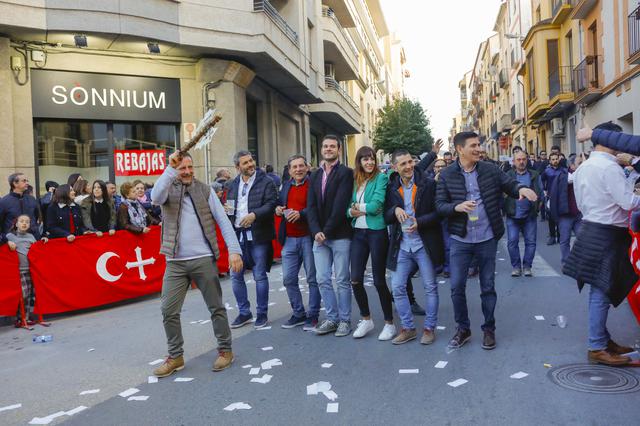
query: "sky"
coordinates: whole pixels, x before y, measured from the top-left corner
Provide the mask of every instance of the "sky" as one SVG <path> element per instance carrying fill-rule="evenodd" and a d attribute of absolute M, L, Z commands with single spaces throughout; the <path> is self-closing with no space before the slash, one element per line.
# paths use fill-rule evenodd
<path fill-rule="evenodd" d="M 411 73 L 411 77 L 405 80 L 405 93 L 408 97 L 419 100 L 430 118 L 432 134 L 435 139 L 448 137 L 453 118 L 460 112 L 458 83 L 466 72 L 472 69 L 479 44 L 493 33 L 493 28 L 498 12 L 501 0 L 380 0 L 390 31 L 395 31 L 402 41 L 407 59 L 407 67 Z"/>

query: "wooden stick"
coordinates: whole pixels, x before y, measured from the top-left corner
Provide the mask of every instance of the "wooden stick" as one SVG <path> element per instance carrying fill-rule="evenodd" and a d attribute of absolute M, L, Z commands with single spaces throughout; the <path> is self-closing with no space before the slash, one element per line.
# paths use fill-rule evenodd
<path fill-rule="evenodd" d="M 209 129 L 217 124 L 222 118 L 220 115 L 216 115 L 211 122 L 207 125 L 202 127 L 191 139 L 186 145 L 179 150 L 181 156 L 186 153 L 193 148 L 206 133 Z"/>

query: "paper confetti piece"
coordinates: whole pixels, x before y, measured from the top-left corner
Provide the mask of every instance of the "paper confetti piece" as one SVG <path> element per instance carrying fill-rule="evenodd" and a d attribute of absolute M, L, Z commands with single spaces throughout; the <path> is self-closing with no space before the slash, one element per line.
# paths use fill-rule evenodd
<path fill-rule="evenodd" d="M 95 348 L 90 348 L 86 351 L 88 352 L 92 352 L 95 351 Z"/>
<path fill-rule="evenodd" d="M 159 364 L 165 361 L 163 360 L 165 359 L 157 359 L 157 360 L 147 363 L 152 366 Z"/>
<path fill-rule="evenodd" d="M 259 368 L 251 368 L 249 372 L 249 375 L 258 375 L 261 369 Z"/>
<path fill-rule="evenodd" d="M 447 361 L 440 361 L 433 367 L 436 368 L 441 369 L 445 368 L 448 363 Z"/>
<path fill-rule="evenodd" d="M 151 384 L 158 383 L 158 377 L 154 376 L 148 376 L 148 383 Z"/>
<path fill-rule="evenodd" d="M 268 374 L 264 374 L 261 378 L 253 378 L 252 377 L 251 382 L 255 383 L 259 383 L 264 384 L 269 383 L 271 379 L 273 376 Z"/>
<path fill-rule="evenodd" d="M 437 326 L 437 328 L 436 326 L 437 330 L 444 330 L 447 328 L 444 326 Z"/>
<path fill-rule="evenodd" d="M 250 365 L 243 365 L 242 367 L 243 369 L 250 368 L 253 366 L 249 364 Z"/>
<path fill-rule="evenodd" d="M 8 406 L 0 407 L 0 412 L 5 411 L 7 411 L 17 409 L 22 407 L 22 404 L 20 403 L 11 405 Z"/>
<path fill-rule="evenodd" d="M 535 319 L 539 321 L 543 321 L 545 320 L 544 316 L 540 315 L 536 315 L 535 318 Z"/>
<path fill-rule="evenodd" d="M 224 408 L 225 411 L 244 410 L 249 410 L 252 408 L 249 404 L 242 402 L 237 402 L 231 404 Z"/>
<path fill-rule="evenodd" d="M 79 406 L 75 408 L 66 412 L 65 414 L 69 416 L 71 416 L 87 409 L 89 408 L 85 406 Z"/>
<path fill-rule="evenodd" d="M 79 395 L 85 395 L 99 393 L 100 391 L 100 389 L 91 389 L 93 390 L 88 390 L 80 392 Z"/>
<path fill-rule="evenodd" d="M 320 366 L 323 368 L 330 368 L 334 365 L 331 363 L 324 363 Z"/>
<path fill-rule="evenodd" d="M 122 397 L 125 398 L 126 398 L 136 393 L 140 392 L 140 390 L 136 388 L 130 388 L 118 394 Z"/>
<path fill-rule="evenodd" d="M 324 391 L 323 394 L 325 397 L 331 401 L 335 401 L 338 397 L 338 395 L 332 390 L 327 390 L 329 391 Z"/>
<path fill-rule="evenodd" d="M 419 369 L 399 369 L 399 374 L 417 374 L 419 373 Z"/>
<path fill-rule="evenodd" d="M 521 379 L 528 376 L 528 373 L 526 373 L 521 371 L 516 373 L 515 373 L 510 376 L 510 378 L 515 379 Z"/>
<path fill-rule="evenodd" d="M 451 382 L 446 383 L 448 384 L 448 385 L 455 388 L 457 387 L 465 384 L 469 382 L 468 381 L 464 379 L 461 378 Z"/>
<path fill-rule="evenodd" d="M 267 327 L 262 327 L 257 329 L 258 331 L 262 331 L 271 330 L 272 328 L 272 326 L 265 326 Z"/>
<path fill-rule="evenodd" d="M 128 398 L 128 401 L 144 401 L 148 400 L 149 396 L 133 396 Z"/>
<path fill-rule="evenodd" d="M 189 382 L 194 380 L 194 378 L 180 377 L 174 379 L 174 382 Z"/>
<path fill-rule="evenodd" d="M 281 366 L 283 365 L 281 361 L 282 360 L 275 358 L 277 359 L 272 359 L 261 363 L 261 367 L 263 370 L 267 370 L 270 369 L 275 366 Z"/>
<path fill-rule="evenodd" d="M 339 407 L 339 403 L 328 403 L 327 406 L 327 410 L 326 408 L 327 413 L 338 413 Z"/>

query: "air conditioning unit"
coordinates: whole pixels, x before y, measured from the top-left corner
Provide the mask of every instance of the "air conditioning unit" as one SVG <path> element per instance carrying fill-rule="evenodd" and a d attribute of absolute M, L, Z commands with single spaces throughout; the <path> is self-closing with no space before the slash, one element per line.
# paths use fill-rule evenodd
<path fill-rule="evenodd" d="M 563 136 L 564 134 L 564 123 L 562 118 L 555 118 L 551 120 L 552 137 L 553 136 Z"/>

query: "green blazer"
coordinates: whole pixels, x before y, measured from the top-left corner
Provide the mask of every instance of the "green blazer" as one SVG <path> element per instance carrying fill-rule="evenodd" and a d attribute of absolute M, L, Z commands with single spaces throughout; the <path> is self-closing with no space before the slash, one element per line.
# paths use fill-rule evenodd
<path fill-rule="evenodd" d="M 352 198 L 347 211 L 347 216 L 352 219 L 352 226 L 355 226 L 356 218 L 351 217 L 350 210 L 351 205 L 355 203 L 360 204 L 365 204 L 364 209 L 366 213 L 365 220 L 368 228 L 374 230 L 381 230 L 386 229 L 386 226 L 383 213 L 385 201 L 386 191 L 388 183 L 388 176 L 383 173 L 378 173 L 374 179 L 367 182 L 363 196 L 361 200 L 357 199 L 357 192 L 358 188 L 354 187 Z"/>

